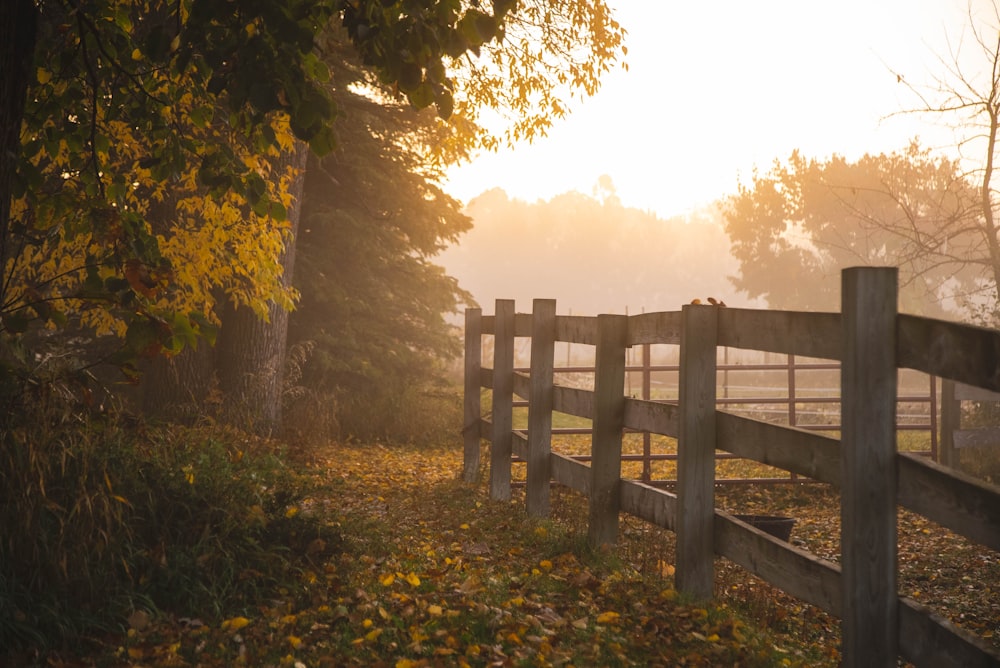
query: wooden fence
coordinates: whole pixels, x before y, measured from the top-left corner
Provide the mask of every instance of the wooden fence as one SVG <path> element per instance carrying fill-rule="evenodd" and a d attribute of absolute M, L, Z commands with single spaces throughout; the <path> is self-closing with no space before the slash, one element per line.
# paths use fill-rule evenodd
<path fill-rule="evenodd" d="M 577 490 L 589 498 L 589 539 L 594 545 L 616 543 L 621 511 L 676 532 L 676 584 L 679 590 L 707 600 L 714 590 L 714 555 L 723 556 L 787 592 L 842 619 L 842 654 L 844 666 L 896 666 L 898 655 L 920 666 L 1000 666 L 1000 655 L 983 640 L 897 593 L 897 504 L 993 550 L 1000 550 L 1000 490 L 925 459 L 896 451 L 895 426 L 898 368 L 907 368 L 1000 392 L 1000 332 L 897 313 L 897 271 L 889 268 L 851 268 L 842 275 L 842 313 L 783 312 L 687 305 L 681 311 L 637 315 L 557 316 L 553 300 L 535 300 L 532 314 L 516 314 L 512 300 L 497 300 L 494 316 L 483 316 L 477 308 L 466 312 L 464 476 L 471 482 L 479 476 L 480 438 L 490 439 L 489 489 L 493 499 L 511 499 L 511 459 L 514 451 L 527 461 L 526 504 L 529 515 L 548 515 L 550 480 Z M 836 360 L 841 362 L 842 431 L 840 439 L 726 413 L 716 407 L 716 347 L 723 346 Z M 841 558 L 839 566 L 785 543 L 714 507 L 714 456 L 716 448 L 839 487 L 841 498 Z M 679 400 L 674 404 L 627 398 L 623 390 L 627 347 L 668 342 L 680 346 Z M 622 434 L 626 428 L 678 438 L 678 481 L 675 494 L 638 482 L 621 479 Z M 596 346 L 594 391 L 557 386 L 553 381 L 553 354 L 555 341 Z M 550 451 L 553 410 L 592 419 L 591 465 Z M 530 373 L 514 373 L 514 337 L 531 337 Z M 529 400 L 527 438 L 512 430 L 513 395 Z M 494 336 L 493 369 L 481 366 L 482 335 Z M 492 420 L 482 419 L 480 404 L 481 387 L 492 388 Z"/>
<path fill-rule="evenodd" d="M 839 432 L 841 428 L 839 422 L 840 396 L 823 396 L 798 382 L 797 377 L 802 372 L 839 372 L 839 363 L 803 361 L 790 354 L 781 362 L 717 364 L 716 368 L 722 377 L 722 396 L 717 396 L 716 405 L 732 412 L 760 412 L 763 407 L 774 407 L 773 413 L 784 418 L 788 425 L 810 431 Z M 907 450 L 948 464 L 939 458 L 937 377 L 921 374 L 927 386 L 926 393 L 919 392 L 910 394 L 897 396 L 897 405 L 927 404 L 926 413 L 918 416 L 897 414 L 896 431 L 928 432 L 927 448 Z M 652 381 L 654 374 L 678 374 L 679 364 L 652 364 L 651 343 L 635 347 L 641 349 L 641 363 L 626 363 L 626 395 L 644 400 L 653 400 Z M 642 454 L 623 454 L 622 460 L 642 463 L 639 481 L 660 486 L 672 486 L 675 479 L 653 479 L 652 464 L 658 461 L 677 461 L 676 453 L 652 453 L 651 433 L 642 431 Z M 762 396 L 751 394 L 730 395 L 729 375 L 780 372 L 787 382 L 783 387 L 758 386 L 753 389 L 769 393 Z M 717 484 L 771 483 L 788 483 L 803 482 L 803 478 L 793 472 L 781 477 L 728 477 L 716 479 Z M 835 421 L 811 422 L 803 420 L 800 406 L 831 406 Z M 592 378 L 596 367 L 568 363 L 553 370 L 560 377 L 583 374 Z M 591 427 L 552 427 L 551 435 L 591 435 Z M 514 409 L 528 407 L 528 401 L 515 399 L 513 405 Z M 728 453 L 716 452 L 717 461 L 736 458 Z M 516 365 L 514 373 L 527 373 L 531 369 Z M 638 389 L 631 389 L 632 378 L 639 375 Z M 578 461 L 590 461 L 590 455 L 574 455 Z M 954 382 L 945 380 L 946 391 L 953 390 Z M 964 447 L 963 435 L 957 434 L 958 447 Z M 958 407 L 946 416 L 954 421 Z M 723 359 L 728 359 L 729 348 L 725 347 Z M 776 390 L 785 393 L 785 396 L 774 396 Z M 1000 434 L 998 429 L 988 432 L 992 435 Z M 675 395 L 677 385 L 670 385 Z"/>

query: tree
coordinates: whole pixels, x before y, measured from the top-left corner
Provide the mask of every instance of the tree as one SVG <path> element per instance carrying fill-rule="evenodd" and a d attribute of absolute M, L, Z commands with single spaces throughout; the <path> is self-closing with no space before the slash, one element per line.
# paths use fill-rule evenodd
<path fill-rule="evenodd" d="M 546 112 L 565 113 L 558 102 L 563 92 L 593 91 L 599 74 L 615 59 L 623 34 L 602 3 L 542 1 L 523 4 L 495 1 L 491 12 L 449 0 L 428 3 L 324 0 L 255 1 L 157 0 L 126 4 L 111 0 L 19 2 L 16 26 L 39 25 L 38 38 L 23 45 L 36 56 L 1 75 L 15 90 L 17 75 L 28 82 L 19 157 L 13 185 L 14 215 L 3 220 L 5 260 L 0 309 L 4 334 L 19 335 L 34 321 L 58 327 L 68 320 L 95 333 L 121 336 L 125 345 L 119 363 L 138 355 L 180 352 L 219 323 L 218 299 L 234 302 L 233 318 L 269 315 L 276 328 L 294 297 L 282 261 L 293 240 L 295 220 L 288 217 L 297 176 L 284 169 L 294 136 L 322 155 L 334 146 L 330 72 L 321 48 L 331 35 L 360 55 L 383 89 L 419 108 L 434 104 L 442 117 L 451 117 L 457 105 L 471 114 L 483 104 L 509 104 L 513 114 L 536 108 L 534 117 L 507 135 L 521 138 L 548 123 Z M 519 35 L 540 34 L 542 51 L 498 47 L 515 15 L 528 27 L 544 8 L 555 22 L 544 30 L 525 28 Z M 438 155 L 458 155 L 477 145 L 491 145 L 490 135 L 470 121 L 457 119 L 451 141 Z M 518 95 L 485 95 L 498 81 L 478 76 L 490 63 L 523 64 L 514 75 Z M 244 387 L 248 374 L 237 369 L 232 387 Z M 222 350 L 240 350 L 247 342 L 242 336 Z M 581 49 L 577 42 L 582 33 L 594 37 Z M 344 26 L 339 35 L 329 30 L 332 21 Z M 54 46 L 59 59 L 44 57 Z"/>
<path fill-rule="evenodd" d="M 741 273 L 731 280 L 738 289 L 777 308 L 837 310 L 840 270 L 851 265 L 899 265 L 904 310 L 941 315 L 943 299 L 959 299 L 975 288 L 989 262 L 982 257 L 983 238 L 975 226 L 969 224 L 969 211 L 975 201 L 975 193 L 954 161 L 934 155 L 914 142 L 906 151 L 876 156 L 866 155 L 852 164 L 837 155 L 825 162 L 805 159 L 796 151 L 784 165 L 777 163 L 768 174 L 755 174 L 752 182 L 726 201 L 726 226 Z"/>
<path fill-rule="evenodd" d="M 309 346 L 310 354 L 298 381 L 315 395 L 328 397 L 324 410 L 336 414 L 340 427 L 355 434 L 387 436 L 368 418 L 393 395 L 398 413 L 409 388 L 420 393 L 439 372 L 440 359 L 458 353 L 459 340 L 444 316 L 471 298 L 432 261 L 445 242 L 453 241 L 469 227 L 469 219 L 461 213 L 461 204 L 440 190 L 441 168 L 425 160 L 448 132 L 430 116 L 403 105 L 372 97 L 347 84 L 348 75 L 363 76 L 363 72 L 338 67 L 337 103 L 342 115 L 337 126 L 337 150 L 323 158 L 315 158 L 307 170 L 295 284 L 302 296 L 290 319 L 290 342 Z M 389 415 L 380 423 L 384 427 L 393 421 Z"/>
<path fill-rule="evenodd" d="M 957 146 L 966 179 L 975 185 L 977 191 L 974 203 L 965 213 L 964 226 L 975 231 L 979 244 L 971 261 L 982 268 L 975 288 L 964 300 L 967 311 L 978 314 L 995 325 L 1000 319 L 1000 234 L 997 221 L 995 176 L 1000 125 L 1000 7 L 993 1 L 988 9 L 989 17 L 977 16 L 970 2 L 967 27 L 971 40 L 958 40 L 958 46 L 946 56 L 938 56 L 943 73 L 935 77 L 929 86 L 916 86 L 901 72 L 893 72 L 900 84 L 905 86 L 919 99 L 919 106 L 901 113 L 919 113 L 934 116 L 949 123 L 956 135 Z M 929 238 L 938 244 L 946 243 L 949 230 L 944 227 Z M 973 54 L 963 53 L 963 49 L 971 49 Z"/>

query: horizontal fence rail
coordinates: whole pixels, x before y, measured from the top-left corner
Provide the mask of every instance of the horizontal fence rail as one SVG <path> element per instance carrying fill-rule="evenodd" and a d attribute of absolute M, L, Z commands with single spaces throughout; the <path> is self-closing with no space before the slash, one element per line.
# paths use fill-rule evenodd
<path fill-rule="evenodd" d="M 584 317 L 556 315 L 554 300 L 535 300 L 532 314 L 515 314 L 513 300 L 498 300 L 493 317 L 473 308 L 466 312 L 465 477 L 471 482 L 478 476 L 481 437 L 490 440 L 489 490 L 494 499 L 511 499 L 511 459 L 516 455 L 527 462 L 526 503 L 530 515 L 548 515 L 550 480 L 574 489 L 589 498 L 589 539 L 593 544 L 616 543 L 621 511 L 677 533 L 676 582 L 678 589 L 701 599 L 712 596 L 715 556 L 723 556 L 795 596 L 841 618 L 844 666 L 895 666 L 899 656 L 920 666 L 997 666 L 1000 654 L 978 637 L 897 593 L 896 507 L 900 505 L 989 548 L 1000 551 L 1000 488 L 972 479 L 927 458 L 896 451 L 898 369 L 907 368 L 984 390 L 1000 393 L 1000 331 L 897 314 L 897 272 L 891 268 L 853 268 L 843 273 L 841 313 L 783 312 L 687 305 L 679 312 Z M 841 493 L 841 563 L 832 564 L 714 507 L 716 449 L 834 486 Z M 718 347 L 753 350 L 837 361 L 840 366 L 841 421 L 839 438 L 791 425 L 780 425 L 729 412 L 717 396 Z M 659 343 L 680 345 L 678 401 L 668 403 L 624 396 L 627 347 Z M 622 477 L 622 434 L 630 430 L 677 438 L 677 493 Z M 595 346 L 594 390 L 559 386 L 555 381 L 554 348 L 557 341 Z M 590 463 L 551 451 L 553 411 L 592 420 Z M 514 337 L 531 337 L 531 366 L 527 373 L 514 369 Z M 527 433 L 511 427 L 515 396 L 528 402 Z M 482 337 L 493 334 L 493 368 L 482 366 Z M 491 389 L 491 420 L 482 418 L 481 388 Z"/>

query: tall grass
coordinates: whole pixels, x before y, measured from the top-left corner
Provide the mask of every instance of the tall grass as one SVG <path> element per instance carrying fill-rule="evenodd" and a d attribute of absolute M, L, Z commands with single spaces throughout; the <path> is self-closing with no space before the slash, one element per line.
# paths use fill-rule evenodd
<path fill-rule="evenodd" d="M 119 630 L 132 610 L 160 610 L 210 617 L 222 610 L 250 604 L 262 590 L 275 589 L 284 576 L 294 582 L 292 555 L 301 541 L 323 529 L 295 511 L 309 490 L 285 464 L 280 451 L 273 444 L 233 430 L 212 426 L 188 428 L 127 425 L 113 417 L 93 413 L 64 395 L 44 388 L 20 401 L 17 411 L 7 413 L 0 423 L 0 649 L 55 647 L 94 633 Z"/>

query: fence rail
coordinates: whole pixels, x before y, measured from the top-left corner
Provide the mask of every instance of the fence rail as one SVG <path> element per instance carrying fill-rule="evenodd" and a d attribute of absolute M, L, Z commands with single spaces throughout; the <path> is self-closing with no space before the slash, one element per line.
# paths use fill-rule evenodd
<path fill-rule="evenodd" d="M 530 515 L 547 515 L 551 479 L 577 490 L 589 498 L 589 539 L 593 544 L 616 543 L 621 511 L 676 532 L 676 583 L 679 589 L 702 599 L 712 596 L 715 555 L 722 555 L 786 591 L 841 618 L 844 666 L 895 666 L 899 655 L 920 666 L 997 666 L 1000 655 L 983 640 L 897 593 L 896 504 L 995 550 L 1000 550 L 1000 489 L 956 473 L 936 463 L 895 450 L 898 368 L 909 368 L 995 392 L 1000 390 L 1000 331 L 896 314 L 897 278 L 894 269 L 856 268 L 843 272 L 841 314 L 767 311 L 688 305 L 678 312 L 588 317 L 557 316 L 553 300 L 535 300 L 532 314 L 516 314 L 512 300 L 497 300 L 495 316 L 483 316 L 477 308 L 466 312 L 465 477 L 472 482 L 479 472 L 480 437 L 490 439 L 490 495 L 496 499 L 511 499 L 511 459 L 515 452 L 527 461 L 526 504 Z M 841 560 L 835 565 L 777 539 L 714 507 L 715 449 L 834 485 L 841 493 Z M 719 410 L 716 399 L 717 348 L 721 346 L 833 360 L 841 363 L 842 426 L 840 439 L 791 426 L 777 425 Z M 679 399 L 674 404 L 624 396 L 627 346 L 672 342 L 680 346 Z M 626 428 L 678 438 L 676 494 L 621 477 L 622 435 Z M 554 381 L 554 344 L 558 341 L 595 345 L 594 391 L 558 386 Z M 553 410 L 593 420 L 590 464 L 551 451 Z M 514 337 L 531 337 L 531 368 L 528 374 L 514 372 Z M 527 435 L 512 430 L 514 394 L 529 401 Z M 482 335 L 494 335 L 493 369 L 481 367 Z M 492 421 L 481 418 L 480 388 L 492 388 Z"/>
<path fill-rule="evenodd" d="M 742 407 L 744 411 L 765 412 L 786 418 L 789 426 L 811 431 L 840 432 L 840 422 L 804 424 L 799 418 L 806 415 L 828 417 L 830 412 L 801 410 L 800 406 L 840 405 L 839 387 L 832 389 L 838 396 L 819 396 L 817 388 L 803 388 L 798 381 L 798 373 L 812 371 L 840 371 L 839 363 L 800 362 L 793 353 L 782 363 L 717 364 L 717 370 L 723 377 L 721 386 L 722 396 L 716 396 L 716 406 Z M 926 413 L 902 415 L 897 412 L 897 431 L 916 431 L 928 433 L 929 448 L 910 452 L 939 460 L 938 432 L 939 428 L 937 382 L 936 376 L 927 376 L 927 394 L 910 394 L 897 396 L 897 405 L 928 404 Z M 652 401 L 652 374 L 677 373 L 680 369 L 679 364 L 652 364 L 651 344 L 641 344 L 642 364 L 626 364 L 626 384 L 630 386 L 631 376 L 638 374 L 640 378 L 639 397 L 632 392 L 625 393 L 634 397 Z M 670 486 L 675 480 L 652 480 L 652 463 L 658 461 L 675 461 L 678 455 L 669 453 L 653 454 L 649 432 L 642 432 L 642 455 L 624 454 L 622 460 L 642 462 L 640 478 L 643 483 Z M 737 374 L 748 372 L 780 372 L 788 380 L 784 386 L 733 386 L 729 381 L 730 372 Z M 793 473 L 786 477 L 754 478 L 727 477 L 716 481 L 721 484 L 802 482 L 801 478 Z M 554 373 L 564 376 L 595 373 L 594 365 L 567 365 L 553 368 Z M 590 427 L 562 427 L 552 429 L 552 435 L 589 435 Z M 730 389 L 741 389 L 752 392 L 771 390 L 783 392 L 784 396 L 744 394 L 738 397 L 729 396 Z M 949 443 L 961 447 L 969 441 L 965 431 L 959 431 Z M 514 367 L 515 382 L 531 368 Z M 980 440 L 1000 433 L 1000 429 L 989 432 L 978 430 Z M 716 460 L 734 459 L 732 453 L 716 452 Z M 528 401 L 514 399 L 513 408 L 526 408 Z M 590 455 L 574 455 L 580 461 L 590 461 Z M 784 407 L 770 412 L 762 406 Z M 724 348 L 724 359 L 728 359 L 729 348 Z M 525 392 L 515 391 L 515 395 L 526 396 Z M 670 402 L 675 399 L 655 399 Z M 958 414 L 956 407 L 951 415 Z"/>

